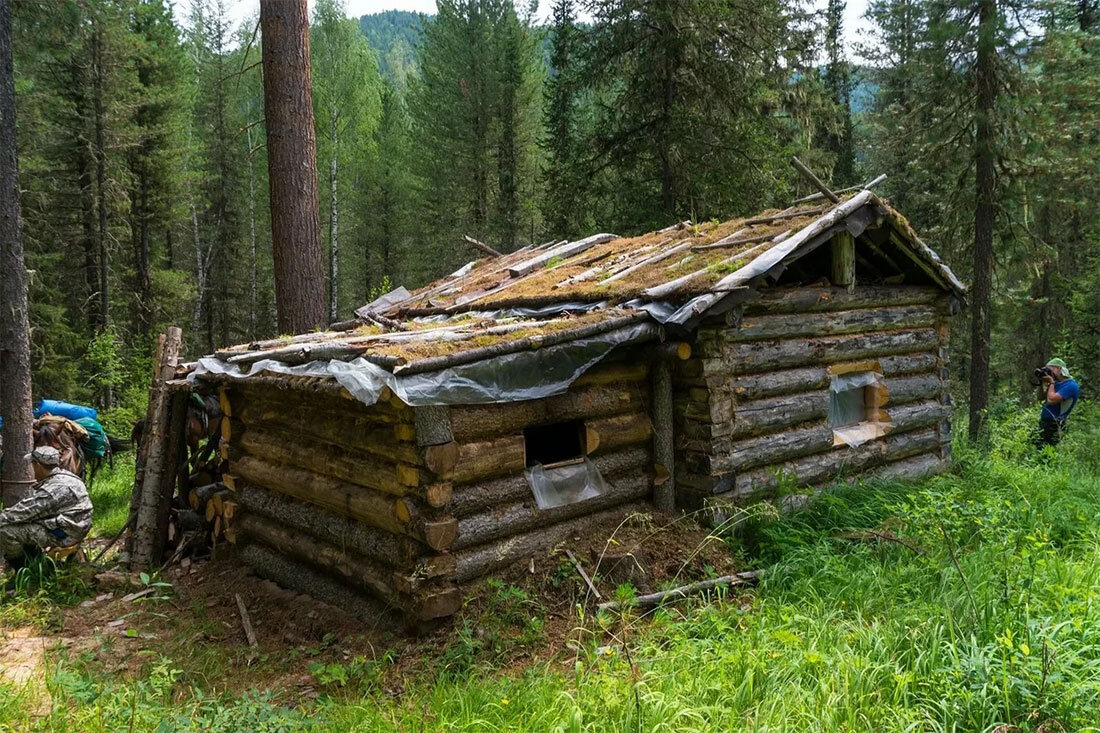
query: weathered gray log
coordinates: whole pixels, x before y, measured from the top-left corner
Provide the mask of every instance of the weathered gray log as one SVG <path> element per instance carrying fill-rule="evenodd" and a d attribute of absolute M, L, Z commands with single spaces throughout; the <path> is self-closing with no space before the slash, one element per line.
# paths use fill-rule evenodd
<path fill-rule="evenodd" d="M 739 375 L 734 376 L 730 383 L 734 394 L 741 401 L 752 400 L 824 388 L 829 385 L 830 377 L 826 366 L 818 366 L 767 372 L 761 374 Z M 918 353 L 905 355 L 880 357 L 877 360 L 887 378 L 920 373 L 931 372 L 937 365 L 936 355 L 932 353 Z"/>
<path fill-rule="evenodd" d="M 739 573 L 720 577 L 689 584 L 668 590 L 637 596 L 629 606 L 644 609 L 651 608 L 665 603 L 684 599 L 692 595 L 703 593 L 715 589 L 755 582 L 758 577 L 758 571 L 747 571 Z M 607 611 L 615 611 L 620 610 L 621 604 L 616 601 L 610 601 L 597 605 L 598 610 Z"/>
<path fill-rule="evenodd" d="M 898 434 L 891 434 L 884 438 L 866 443 L 856 448 L 840 446 L 826 452 L 778 464 L 766 466 L 737 474 L 730 485 L 730 490 L 720 496 L 733 499 L 745 498 L 762 491 L 773 490 L 778 484 L 778 475 L 793 479 L 800 485 L 817 484 L 838 476 L 851 476 L 867 470 L 872 467 L 932 450 L 938 445 L 934 429 L 925 428 Z"/>
<path fill-rule="evenodd" d="M 579 516 L 586 515 L 614 506 L 646 498 L 652 489 L 652 479 L 647 469 L 611 480 L 606 492 L 590 499 L 549 509 L 539 509 L 532 495 L 518 503 L 501 507 L 495 507 L 487 512 L 468 516 L 459 520 L 457 537 L 453 546 L 453 550 L 459 550 L 498 539 L 520 535 L 533 529 Z"/>
<path fill-rule="evenodd" d="M 934 329 L 916 329 L 912 330 L 804 339 L 777 340 L 729 344 L 725 352 L 734 370 L 739 373 L 759 372 L 799 366 L 863 359 L 882 356 L 928 351 L 939 346 L 939 336 Z"/>
<path fill-rule="evenodd" d="M 723 440 L 715 447 L 719 455 L 685 454 L 685 463 L 692 472 L 703 474 L 717 474 L 748 469 L 830 450 L 834 444 L 833 429 L 824 422 L 773 434 L 733 441 Z M 948 414 L 948 409 L 937 401 L 930 401 L 901 406 L 888 410 L 893 434 L 935 424 Z"/>
<path fill-rule="evenodd" d="M 745 315 L 755 315 L 846 310 L 861 308 L 894 307 L 910 305 L 934 305 L 938 308 L 947 308 L 948 302 L 944 292 L 938 288 L 919 286 L 880 286 L 863 285 L 851 292 L 842 287 L 782 287 L 761 289 L 757 297 L 743 304 Z"/>
<path fill-rule="evenodd" d="M 839 197 L 833 192 L 804 164 L 796 157 L 790 158 L 790 164 L 826 198 L 833 203 L 836 204 L 840 202 Z"/>
<path fill-rule="evenodd" d="M 460 519 L 476 513 L 488 511 L 494 507 L 516 503 L 532 497 L 531 490 L 526 478 L 521 472 L 489 481 L 456 487 L 452 499 L 447 508 L 452 515 Z M 591 461 L 605 479 L 613 481 L 625 474 L 651 462 L 651 454 L 647 446 L 633 446 L 595 457 Z"/>
<path fill-rule="evenodd" d="M 880 184 L 887 179 L 887 174 L 881 174 L 867 183 L 836 190 L 834 193 L 839 194 L 862 189 L 870 189 Z M 824 193 L 817 192 L 797 199 L 793 202 L 795 205 L 825 198 Z"/>
<path fill-rule="evenodd" d="M 751 244 L 770 242 L 776 240 L 777 236 L 773 231 L 753 236 L 745 236 L 737 238 L 725 237 L 713 243 L 691 247 L 693 252 L 698 252 L 725 249 Z M 736 261 L 748 256 L 754 251 L 762 248 L 754 248 L 735 254 L 729 261 Z M 698 271 L 688 277 L 694 277 L 704 271 Z M 654 291 L 658 296 L 661 291 Z M 788 230 L 780 234 L 787 234 Z"/>
<path fill-rule="evenodd" d="M 802 209 L 790 211 L 783 211 L 773 215 L 752 218 L 744 221 L 743 224 L 747 226 L 770 223 L 777 221 L 793 218 L 818 215 L 824 213 L 827 209 L 823 207 L 818 208 Z"/>
<path fill-rule="evenodd" d="M 942 458 L 938 451 L 934 453 L 927 453 L 888 464 L 872 473 L 876 477 L 893 480 L 916 480 L 932 475 L 949 471 L 951 467 L 951 460 Z"/>
<path fill-rule="evenodd" d="M 406 535 L 423 542 L 433 549 L 446 550 L 453 541 L 457 524 L 452 518 L 446 517 L 424 522 L 403 521 L 398 517 L 397 502 L 393 496 L 310 471 L 264 461 L 251 455 L 246 455 L 231 466 L 235 476 L 273 491 L 327 508 L 342 515 L 393 533 Z"/>
<path fill-rule="evenodd" d="M 405 609 L 412 605 L 412 600 L 399 593 L 392 586 L 392 570 L 372 563 L 367 558 L 322 542 L 307 534 L 298 532 L 279 525 L 254 512 L 241 517 L 238 527 L 248 538 L 262 543 L 278 553 L 313 567 L 317 567 L 344 581 L 367 591 L 390 606 Z"/>
<path fill-rule="evenodd" d="M 653 398 L 652 402 L 653 424 L 653 454 L 655 463 L 662 467 L 667 474 L 666 479 L 654 486 L 654 504 L 660 511 L 671 512 L 675 510 L 675 488 L 674 423 L 671 367 L 666 359 L 656 362 L 653 372 Z"/>
<path fill-rule="evenodd" d="M 464 350 L 449 354 L 418 359 L 393 369 L 395 373 L 405 375 L 430 372 L 523 351 L 533 350 L 610 332 L 626 327 L 643 320 L 647 317 L 645 313 L 638 313 L 588 324 L 579 328 L 554 331 L 539 335 L 516 339 L 507 340 L 488 346 Z M 654 326 L 653 336 L 657 336 L 657 330 Z"/>
<path fill-rule="evenodd" d="M 418 445 L 427 446 L 447 443 L 454 440 L 450 412 L 450 408 L 445 405 L 434 405 L 414 408 L 414 423 L 416 430 L 416 440 Z"/>
<path fill-rule="evenodd" d="M 395 534 L 349 518 L 345 516 L 250 483 L 244 483 L 238 487 L 239 502 L 248 511 L 264 515 L 284 525 L 338 547 L 348 547 L 365 556 L 394 568 L 406 570 L 414 567 L 417 557 L 429 551 L 427 546 L 407 536 Z"/>
<path fill-rule="evenodd" d="M 862 309 L 823 313 L 814 313 L 755 315 L 743 316 L 739 327 L 717 332 L 711 331 L 700 334 L 704 341 L 712 334 L 732 342 L 768 339 L 806 337 L 921 328 L 927 328 L 936 324 L 937 312 L 929 306 L 918 305 Z"/>
<path fill-rule="evenodd" d="M 534 257 L 507 268 L 509 273 L 513 277 L 519 277 L 546 266 L 551 260 L 560 259 L 565 259 L 585 251 L 598 244 L 610 241 L 618 237 L 613 234 L 601 233 L 576 241 L 557 246 L 545 251 Z"/>
<path fill-rule="evenodd" d="M 599 282 L 602 286 L 628 277 L 641 269 L 665 260 L 691 248 L 691 240 L 686 240 L 658 253 L 624 269 Z"/>
<path fill-rule="evenodd" d="M 653 511 L 648 503 L 621 505 L 611 509 L 536 529 L 526 533 L 469 548 L 455 554 L 456 568 L 454 579 L 458 582 L 464 582 L 532 556 L 576 535 L 585 534 L 590 537 L 593 527 L 618 521 L 633 513 Z"/>
<path fill-rule="evenodd" d="M 165 385 L 174 376 L 182 344 L 182 330 L 172 326 L 159 340 L 143 439 L 143 455 L 144 463 L 137 505 L 132 526 L 131 568 L 145 570 L 160 562 L 158 548 L 163 546 L 158 536 L 161 515 L 167 511 L 164 486 L 168 476 L 174 480 L 176 472 L 176 456 L 171 454 L 173 445 L 177 445 L 170 436 L 172 398 Z"/>
<path fill-rule="evenodd" d="M 389 619 L 393 620 L 393 626 L 397 627 L 396 616 L 389 616 L 389 612 L 397 611 L 369 595 L 357 592 L 323 572 L 287 558 L 263 545 L 251 543 L 244 546 L 240 551 L 240 559 L 260 576 L 268 578 L 285 587 L 305 593 L 344 612 L 350 616 L 374 624 Z"/>
<path fill-rule="evenodd" d="M 828 388 L 815 391 L 751 401 L 742 401 L 735 408 L 733 429 L 728 433 L 733 437 L 738 437 L 763 433 L 809 421 L 822 419 L 827 416 L 830 398 Z M 886 407 L 888 411 L 894 406 L 921 400 L 937 399 L 943 385 L 938 376 L 932 374 L 889 379 L 885 380 L 889 393 Z"/>
<path fill-rule="evenodd" d="M 627 381 L 608 383 L 583 383 L 575 386 L 565 393 L 544 399 L 485 405 L 456 406 L 451 408 L 453 432 L 456 440 L 467 442 L 520 431 L 526 427 L 585 418 L 602 417 L 643 409 L 645 398 L 641 385 L 635 381 Z"/>
<path fill-rule="evenodd" d="M 317 360 L 331 360 L 344 361 L 359 357 L 388 368 L 405 363 L 405 358 L 399 357 L 367 353 L 369 345 L 355 345 L 344 343 L 322 343 L 310 344 L 298 344 L 262 351 L 250 351 L 237 354 L 228 359 L 229 363 L 241 366 L 246 366 L 265 359 L 272 359 L 288 365 L 298 365 Z"/>

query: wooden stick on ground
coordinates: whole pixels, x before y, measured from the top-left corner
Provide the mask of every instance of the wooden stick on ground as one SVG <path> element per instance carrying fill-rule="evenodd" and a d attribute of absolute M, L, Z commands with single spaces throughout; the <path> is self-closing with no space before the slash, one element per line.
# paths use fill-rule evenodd
<path fill-rule="evenodd" d="M 796 157 L 792 157 L 790 161 L 791 165 L 822 193 L 825 197 L 835 204 L 840 202 L 839 197 L 834 193 L 806 166 Z"/>
<path fill-rule="evenodd" d="M 257 639 L 252 626 L 249 614 L 242 598 L 239 593 L 234 593 L 242 623 L 248 643 L 251 648 L 256 648 L 258 644 Z"/>
<path fill-rule="evenodd" d="M 602 596 L 581 564 L 570 550 L 566 548 L 565 552 L 570 561 L 572 562 L 578 573 L 585 583 L 589 590 L 598 601 L 602 600 Z"/>
<path fill-rule="evenodd" d="M 659 605 L 666 601 L 680 600 L 694 594 L 722 587 L 745 584 L 753 582 L 759 577 L 759 571 L 744 572 L 689 584 L 668 590 L 637 597 L 634 605 L 640 608 L 647 608 Z M 620 603 L 615 601 L 599 604 L 598 609 L 612 611 L 621 609 Z"/>
<path fill-rule="evenodd" d="M 98 563 L 101 558 L 116 544 L 130 526 L 130 520 L 126 521 L 123 526 L 107 545 L 103 547 L 93 560 L 89 563 L 94 566 Z"/>

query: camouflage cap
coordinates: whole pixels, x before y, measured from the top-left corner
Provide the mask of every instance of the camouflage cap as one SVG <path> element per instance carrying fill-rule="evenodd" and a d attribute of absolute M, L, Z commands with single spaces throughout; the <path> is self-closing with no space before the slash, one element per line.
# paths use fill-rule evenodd
<path fill-rule="evenodd" d="M 61 458 L 59 451 L 55 448 L 48 446 L 36 447 L 31 453 L 24 455 L 25 460 L 35 462 L 46 467 L 59 467 Z"/>

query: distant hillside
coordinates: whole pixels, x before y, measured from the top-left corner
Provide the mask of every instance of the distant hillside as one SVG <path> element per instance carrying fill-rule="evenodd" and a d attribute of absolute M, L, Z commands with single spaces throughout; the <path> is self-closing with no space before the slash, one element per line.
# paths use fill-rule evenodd
<path fill-rule="evenodd" d="M 415 48 L 419 39 L 421 18 L 426 17 L 412 11 L 389 10 L 378 13 L 361 16 L 359 20 L 360 30 L 378 56 L 382 75 L 393 81 L 403 83 L 409 71 L 415 64 Z"/>

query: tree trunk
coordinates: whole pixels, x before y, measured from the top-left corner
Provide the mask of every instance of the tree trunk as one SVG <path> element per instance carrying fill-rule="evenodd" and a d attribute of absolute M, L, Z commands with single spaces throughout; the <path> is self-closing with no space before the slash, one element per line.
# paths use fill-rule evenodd
<path fill-rule="evenodd" d="M 4 415 L 3 444 L 8 459 L 3 462 L 2 489 L 0 496 L 5 507 L 18 502 L 29 485 L 19 483 L 33 480 L 30 464 L 21 458 L 32 449 L 31 380 L 27 284 L 27 278 L 24 260 L 16 142 L 15 99 L 11 33 L 12 29 L 10 0 L 0 0 L 0 161 L 0 273 L 4 273 L 0 280 L 0 415 Z"/>
<path fill-rule="evenodd" d="M 996 0 L 980 0 L 976 73 L 977 82 L 975 155 L 976 169 L 976 190 L 974 248 L 974 272 L 971 297 L 972 313 L 969 430 L 969 438 L 975 442 L 984 436 L 989 393 L 993 253 L 995 165 L 995 133 L 993 116 L 996 100 L 995 49 Z"/>
<path fill-rule="evenodd" d="M 99 297 L 102 322 L 104 326 L 110 324 L 108 283 L 109 263 L 107 243 L 107 231 L 108 221 L 106 195 L 106 164 L 104 78 L 104 54 L 102 46 L 102 30 L 96 26 L 93 31 L 92 39 L 93 55 L 93 98 L 96 192 L 98 224 L 97 232 L 99 268 Z"/>
<path fill-rule="evenodd" d="M 307 5 L 306 0 L 262 0 L 260 7 L 264 93 L 278 328 L 281 333 L 301 333 L 325 325 L 323 259 L 319 219 L 314 120 L 312 107 Z"/>
<path fill-rule="evenodd" d="M 249 324 L 249 339 L 257 339 L 258 278 L 256 227 L 254 175 L 252 159 L 252 152 L 253 148 L 251 127 L 247 129 L 248 155 L 248 180 L 249 202 L 249 234 L 250 248 L 249 253 L 250 275 Z"/>
<path fill-rule="evenodd" d="M 337 138 L 337 115 L 334 109 L 331 114 L 330 125 L 331 156 L 329 173 L 330 193 L 330 262 L 329 275 L 330 285 L 329 316 L 330 322 L 336 322 L 338 317 L 339 283 L 338 211 L 339 202 L 337 187 L 338 183 Z"/>

